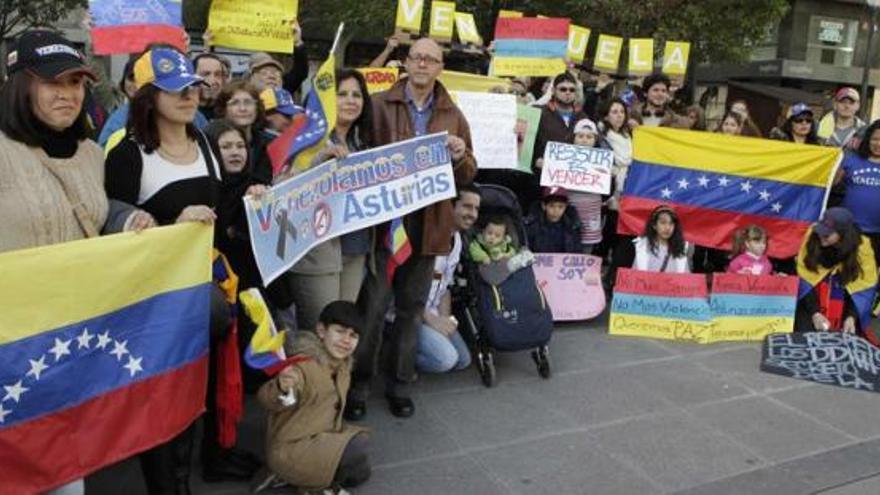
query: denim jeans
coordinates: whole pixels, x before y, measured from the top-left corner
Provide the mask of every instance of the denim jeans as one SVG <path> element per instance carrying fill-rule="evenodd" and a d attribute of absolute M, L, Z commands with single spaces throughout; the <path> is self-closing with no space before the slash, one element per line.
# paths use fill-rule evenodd
<path fill-rule="evenodd" d="M 457 331 L 448 337 L 426 324 L 422 324 L 419 330 L 416 361 L 416 366 L 419 371 L 430 373 L 440 373 L 467 368 L 471 361 L 470 353 L 460 333 Z"/>

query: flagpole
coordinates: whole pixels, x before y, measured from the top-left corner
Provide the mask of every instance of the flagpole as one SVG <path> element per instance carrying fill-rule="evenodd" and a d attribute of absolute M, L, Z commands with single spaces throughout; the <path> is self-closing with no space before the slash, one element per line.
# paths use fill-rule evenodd
<path fill-rule="evenodd" d="M 339 24 L 330 52 L 331 54 L 335 53 L 338 46 L 338 44 L 341 38 L 342 33 L 344 29 L 344 22 L 343 22 Z"/>

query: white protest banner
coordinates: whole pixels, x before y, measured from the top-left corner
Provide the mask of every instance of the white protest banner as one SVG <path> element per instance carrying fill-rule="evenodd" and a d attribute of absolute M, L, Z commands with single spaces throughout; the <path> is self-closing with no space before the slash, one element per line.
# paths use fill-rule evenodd
<path fill-rule="evenodd" d="M 545 149 L 541 179 L 541 186 L 555 186 L 562 187 L 568 190 L 604 194 L 609 194 L 611 186 L 611 170 L 613 163 L 613 153 L 609 150 L 549 141 Z"/>
<path fill-rule="evenodd" d="M 585 320 L 597 317 L 604 311 L 606 299 L 601 279 L 601 267 L 602 261 L 600 257 L 582 254 L 556 253 L 535 253 L 535 262 L 532 266 L 538 284 L 544 292 L 552 312 L 554 321 L 566 321 Z"/>
<path fill-rule="evenodd" d="M 517 135 L 515 131 L 518 117 L 516 96 L 508 94 L 480 93 L 473 92 L 454 91 L 453 94 L 460 109 L 469 123 L 475 156 L 480 169 L 517 169 L 519 165 Z"/>
<path fill-rule="evenodd" d="M 447 147 L 447 132 L 416 138 L 352 154 L 343 159 L 328 161 L 274 186 L 259 200 L 249 197 L 244 198 L 253 252 L 263 281 L 267 284 L 289 269 L 315 245 L 347 233 L 386 222 L 442 200 L 455 197 L 456 193 L 450 156 Z"/>

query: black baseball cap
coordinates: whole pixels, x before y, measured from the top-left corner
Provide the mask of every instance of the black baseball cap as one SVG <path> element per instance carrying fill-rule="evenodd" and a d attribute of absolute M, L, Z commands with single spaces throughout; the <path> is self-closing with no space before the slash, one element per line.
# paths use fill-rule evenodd
<path fill-rule="evenodd" d="M 835 233 L 840 234 L 846 229 L 854 223 L 854 218 L 851 212 L 845 208 L 841 207 L 833 207 L 826 210 L 819 221 L 814 226 L 814 232 L 821 237 L 827 237 Z"/>
<path fill-rule="evenodd" d="M 54 79 L 63 74 L 71 72 L 82 73 L 94 81 L 96 77 L 86 63 L 84 55 L 69 41 L 55 32 L 44 30 L 25 31 L 14 43 L 7 57 L 7 69 L 10 74 L 26 69 L 45 79 Z"/>

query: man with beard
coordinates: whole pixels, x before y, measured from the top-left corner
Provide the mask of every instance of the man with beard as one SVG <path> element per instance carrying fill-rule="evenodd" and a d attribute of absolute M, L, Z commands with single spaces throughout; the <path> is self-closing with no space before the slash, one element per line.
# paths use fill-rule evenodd
<path fill-rule="evenodd" d="M 199 110 L 209 121 L 215 118 L 214 111 L 214 107 L 216 99 L 222 88 L 231 78 L 231 65 L 227 59 L 213 53 L 208 52 L 197 55 L 193 60 L 197 76 L 201 76 L 206 83 L 199 88 L 200 93 Z"/>
<path fill-rule="evenodd" d="M 874 301 L 878 276 L 873 250 L 867 237 L 863 236 L 854 222 L 852 213 L 844 208 L 836 207 L 827 209 L 820 221 L 812 227 L 797 259 L 797 273 L 801 280 L 795 325 L 796 331 L 840 331 L 858 334 L 869 339 L 876 345 L 880 342 L 870 329 L 871 311 Z"/>

